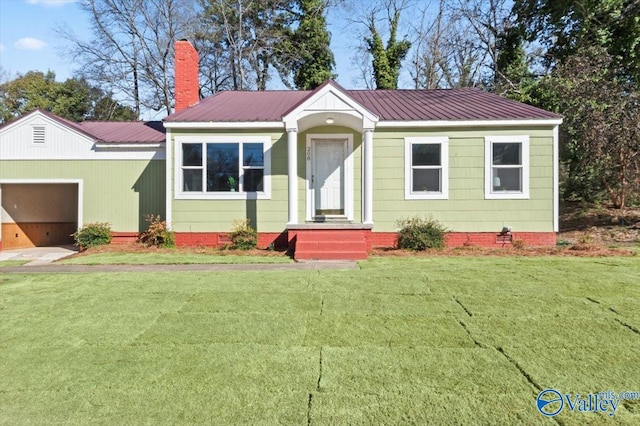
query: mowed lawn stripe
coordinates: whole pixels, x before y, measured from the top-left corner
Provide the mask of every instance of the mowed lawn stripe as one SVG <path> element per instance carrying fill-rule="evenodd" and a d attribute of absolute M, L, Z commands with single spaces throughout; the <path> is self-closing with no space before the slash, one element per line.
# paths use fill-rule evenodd
<path fill-rule="evenodd" d="M 481 342 L 495 347 L 512 346 L 531 348 L 543 347 L 550 348 L 567 348 L 580 347 L 595 348 L 605 345 L 613 345 L 624 346 L 640 340 L 640 336 L 617 322 L 613 318 L 587 317 L 551 315 L 525 316 L 518 318 L 498 316 L 470 318 L 464 321 L 472 335 Z"/>
<path fill-rule="evenodd" d="M 116 425 L 127 424 L 155 426 L 160 425 L 243 425 L 254 424 L 267 425 L 272 424 L 307 425 L 309 393 L 305 390 L 265 389 L 261 384 L 245 386 L 218 386 L 202 385 L 197 381 L 179 386 L 159 384 L 150 387 L 96 386 L 79 392 L 75 389 L 65 389 L 57 391 L 21 391 L 0 395 L 1 407 L 0 425 L 47 424 L 80 425 Z"/>
<path fill-rule="evenodd" d="M 464 315 L 464 311 L 449 295 L 421 294 L 415 295 L 370 293 L 354 291 L 350 293 L 332 293 L 324 294 L 322 311 L 324 315 L 339 314 L 348 314 L 394 316 L 440 316 L 449 314 Z"/>
<path fill-rule="evenodd" d="M 488 393 L 467 393 L 462 389 L 455 391 L 448 391 L 437 389 L 424 389 L 388 390 L 384 388 L 374 393 L 359 393 L 345 392 L 327 393 L 317 392 L 312 395 L 311 416 L 314 424 L 327 425 L 339 424 L 358 425 L 489 425 L 557 425 L 554 419 L 541 416 L 535 407 L 535 394 L 528 392 L 504 392 L 498 389 Z"/>
<path fill-rule="evenodd" d="M 355 315 L 323 315 L 308 318 L 308 328 L 303 345 L 310 346 L 355 347 L 406 347 L 419 346 L 442 347 L 475 347 L 474 342 L 460 325 L 457 320 L 449 316 L 407 316 Z"/>
<path fill-rule="evenodd" d="M 133 387 L 142 389 L 157 386 L 169 387 L 173 386 L 182 387 L 198 384 L 205 387 L 236 386 L 252 386 L 258 383 L 268 389 L 315 389 L 320 353 L 316 348 L 295 347 L 287 348 L 273 346 L 242 344 L 195 344 L 176 346 L 144 345 L 138 346 L 86 346 L 81 348 L 59 347 L 43 347 L 21 348 L 13 350 L 5 360 L 14 368 L 3 372 L 1 392 L 9 392 L 13 389 L 36 391 L 91 388 L 96 387 Z"/>
<path fill-rule="evenodd" d="M 504 392 L 521 393 L 531 392 L 535 390 L 511 363 L 493 348 L 444 348 L 422 347 L 390 348 L 330 348 L 323 348 L 322 355 L 323 371 L 319 389 L 323 392 L 350 392 L 368 394 L 375 394 L 381 389 L 400 392 L 411 391 L 418 393 L 425 389 L 436 389 L 442 392 L 454 392 L 462 388 L 467 392 L 474 394 L 487 393 L 500 389 Z"/>
<path fill-rule="evenodd" d="M 302 346 L 307 332 L 307 315 L 256 313 L 174 313 L 160 315 L 156 321 L 136 339 L 135 344 L 185 344 L 218 343 L 241 343 L 262 344 L 280 346 Z"/>
<path fill-rule="evenodd" d="M 322 307 L 322 294 L 313 292 L 269 292 L 255 291 L 253 292 L 200 292 L 195 294 L 181 307 L 180 312 L 189 313 L 244 312 L 296 314 L 320 314 Z"/>

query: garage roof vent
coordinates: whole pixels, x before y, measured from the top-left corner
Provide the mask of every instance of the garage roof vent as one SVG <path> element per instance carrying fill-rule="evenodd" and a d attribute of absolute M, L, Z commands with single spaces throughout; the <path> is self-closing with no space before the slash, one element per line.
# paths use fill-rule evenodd
<path fill-rule="evenodd" d="M 43 126 L 34 126 L 33 129 L 33 143 L 36 144 L 44 144 L 45 142 L 45 127 Z"/>

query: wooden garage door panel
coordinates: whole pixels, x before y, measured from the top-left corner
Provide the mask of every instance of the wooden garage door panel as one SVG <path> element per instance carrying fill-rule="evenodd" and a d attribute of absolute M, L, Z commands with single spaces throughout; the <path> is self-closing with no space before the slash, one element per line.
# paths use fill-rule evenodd
<path fill-rule="evenodd" d="M 77 228 L 76 223 L 60 222 L 50 222 L 46 223 L 2 223 L 2 249 L 8 249 L 60 245 L 73 243 L 73 239 L 71 235 Z"/>

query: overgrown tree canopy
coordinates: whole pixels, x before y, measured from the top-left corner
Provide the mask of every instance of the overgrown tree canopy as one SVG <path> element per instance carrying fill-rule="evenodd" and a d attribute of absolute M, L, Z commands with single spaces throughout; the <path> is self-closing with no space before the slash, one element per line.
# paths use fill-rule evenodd
<path fill-rule="evenodd" d="M 44 109 L 69 120 L 78 122 L 85 120 L 121 121 L 136 119 L 136 114 L 132 109 L 122 105 L 101 89 L 91 85 L 85 80 L 81 78 L 70 78 L 63 82 L 57 82 L 52 71 L 45 73 L 37 71 L 30 71 L 25 74 L 0 85 L 0 122 L 7 122 L 38 108 Z"/>
<path fill-rule="evenodd" d="M 549 95 L 547 103 L 566 116 L 561 127 L 562 157 L 564 168 L 563 188 L 566 198 L 597 200 L 603 195 L 617 208 L 625 208 L 629 199 L 640 195 L 640 93 L 616 66 L 613 58 L 601 49 L 593 47 L 576 53 L 568 57 L 555 69 L 553 74 L 544 79 L 541 86 Z"/>
<path fill-rule="evenodd" d="M 546 61 L 552 65 L 580 52 L 586 48 L 595 46 L 603 48 L 611 57 L 616 67 L 632 76 L 640 84 L 640 0 L 514 0 L 513 13 L 525 30 L 529 40 L 539 42 L 547 48 Z"/>
<path fill-rule="evenodd" d="M 607 201 L 617 208 L 623 208 L 630 202 L 640 203 L 640 40 L 640 0 L 515 0 L 511 14 L 519 19 L 522 37 L 543 47 L 541 64 L 546 67 L 546 75 L 530 88 L 531 100 L 539 106 L 561 113 L 564 117 L 561 134 L 563 176 L 562 184 L 565 197 L 589 201 Z"/>
<path fill-rule="evenodd" d="M 285 75 L 289 72 L 293 74 L 293 82 L 296 88 L 302 90 L 314 89 L 328 79 L 335 77 L 332 71 L 335 65 L 334 57 L 330 47 L 330 34 L 327 29 L 326 19 L 324 15 L 326 4 L 325 0 L 296 0 L 296 9 L 294 13 L 297 17 L 298 25 L 296 29 L 287 31 L 287 36 L 281 46 L 280 53 L 280 73 Z"/>
<path fill-rule="evenodd" d="M 397 35 L 401 12 L 407 6 L 402 2 L 399 3 L 394 0 L 386 0 L 385 7 L 389 29 L 389 34 L 386 47 L 383 42 L 382 37 L 377 27 L 377 17 L 375 8 L 369 15 L 367 23 L 369 32 L 369 36 L 365 40 L 368 50 L 372 57 L 373 71 L 377 89 L 397 89 L 402 60 L 407 56 L 412 43 L 406 39 L 398 40 Z"/>
<path fill-rule="evenodd" d="M 284 84 L 301 89 L 312 89 L 333 76 L 334 58 L 329 46 L 330 39 L 324 14 L 326 6 L 325 0 L 200 0 L 201 10 L 196 43 L 204 60 L 205 70 L 218 76 L 226 73 L 229 79 L 223 83 L 235 90 L 266 89 L 273 70 L 277 70 Z M 216 59 L 214 64 L 209 59 Z"/>

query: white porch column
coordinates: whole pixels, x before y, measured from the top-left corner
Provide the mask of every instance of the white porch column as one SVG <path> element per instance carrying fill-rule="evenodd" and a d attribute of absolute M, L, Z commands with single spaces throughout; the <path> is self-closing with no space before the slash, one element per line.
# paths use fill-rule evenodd
<path fill-rule="evenodd" d="M 373 129 L 365 129 L 363 141 L 363 154 L 364 158 L 363 165 L 363 211 L 362 215 L 363 224 L 373 225 Z"/>
<path fill-rule="evenodd" d="M 298 175 L 297 164 L 297 129 L 287 129 L 288 157 L 288 224 L 298 224 L 298 180 L 297 173 Z"/>

